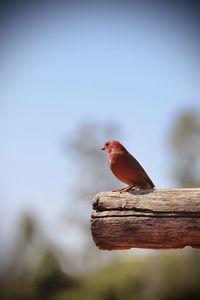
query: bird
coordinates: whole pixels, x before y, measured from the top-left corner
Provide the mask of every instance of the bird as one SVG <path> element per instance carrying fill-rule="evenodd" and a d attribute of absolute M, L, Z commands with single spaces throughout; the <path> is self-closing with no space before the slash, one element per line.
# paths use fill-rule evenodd
<path fill-rule="evenodd" d="M 123 188 L 113 190 L 113 192 L 119 192 L 128 191 L 132 189 L 134 190 L 141 189 L 147 190 L 156 188 L 154 184 L 144 169 L 140 164 L 126 149 L 120 142 L 115 140 L 111 140 L 106 142 L 103 146 L 101 150 L 107 151 L 108 155 L 108 161 L 109 167 L 116 178 L 123 182 L 129 185 Z"/>

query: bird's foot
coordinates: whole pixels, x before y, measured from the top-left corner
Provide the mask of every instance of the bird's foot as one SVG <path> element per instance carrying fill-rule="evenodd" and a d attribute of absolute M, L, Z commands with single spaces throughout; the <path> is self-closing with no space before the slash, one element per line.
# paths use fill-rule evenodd
<path fill-rule="evenodd" d="M 122 189 L 115 189 L 111 191 L 113 192 L 118 192 L 122 193 L 124 190 L 124 188 L 120 188 Z"/>
<path fill-rule="evenodd" d="M 112 190 L 112 192 L 120 192 L 120 193 L 128 191 L 132 189 L 134 190 L 138 188 L 133 185 L 129 185 L 129 186 L 119 189 Z"/>

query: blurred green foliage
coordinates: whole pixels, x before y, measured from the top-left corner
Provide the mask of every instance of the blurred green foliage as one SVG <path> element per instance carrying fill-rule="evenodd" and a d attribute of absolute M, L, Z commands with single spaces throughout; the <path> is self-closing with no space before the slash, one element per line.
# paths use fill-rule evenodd
<path fill-rule="evenodd" d="M 200 149 L 200 114 L 198 110 L 186 110 L 181 113 L 175 120 L 172 126 L 170 133 L 170 144 L 172 156 L 173 157 L 172 168 L 173 175 L 175 180 L 180 187 L 200 187 L 200 155 L 199 157 Z"/>
<path fill-rule="evenodd" d="M 2 299 L 31 299 L 76 300 L 80 299 L 95 300 L 123 300 L 127 299 L 162 300 L 174 299 L 179 300 L 196 300 L 200 299 L 200 254 L 198 250 L 184 249 L 186 250 L 174 250 L 162 252 L 155 251 L 146 256 L 134 256 L 118 261 L 113 262 L 105 266 L 89 272 L 87 274 L 72 276 L 63 272 L 57 260 L 52 253 L 47 253 L 41 260 L 41 262 L 35 274 L 24 274 L 14 278 L 10 277 L 8 278 L 4 277 L 1 281 L 1 291 Z"/>

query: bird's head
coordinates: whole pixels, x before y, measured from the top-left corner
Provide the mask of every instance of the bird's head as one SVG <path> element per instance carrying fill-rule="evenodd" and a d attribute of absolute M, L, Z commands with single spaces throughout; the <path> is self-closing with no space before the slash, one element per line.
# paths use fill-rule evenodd
<path fill-rule="evenodd" d="M 106 142 L 101 150 L 104 150 L 109 153 L 119 153 L 123 152 L 123 153 L 127 151 L 123 145 L 119 142 L 115 140 L 111 140 L 113 141 L 108 141 Z"/>

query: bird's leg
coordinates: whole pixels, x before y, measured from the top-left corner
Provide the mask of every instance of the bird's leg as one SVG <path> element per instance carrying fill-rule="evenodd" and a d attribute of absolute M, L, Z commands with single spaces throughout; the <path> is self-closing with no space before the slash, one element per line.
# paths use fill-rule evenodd
<path fill-rule="evenodd" d="M 139 188 L 134 186 L 134 185 L 129 185 L 123 188 L 119 189 L 112 190 L 114 191 L 112 192 L 120 192 L 120 193 L 124 191 L 128 191 L 132 189 L 136 189 Z"/>

